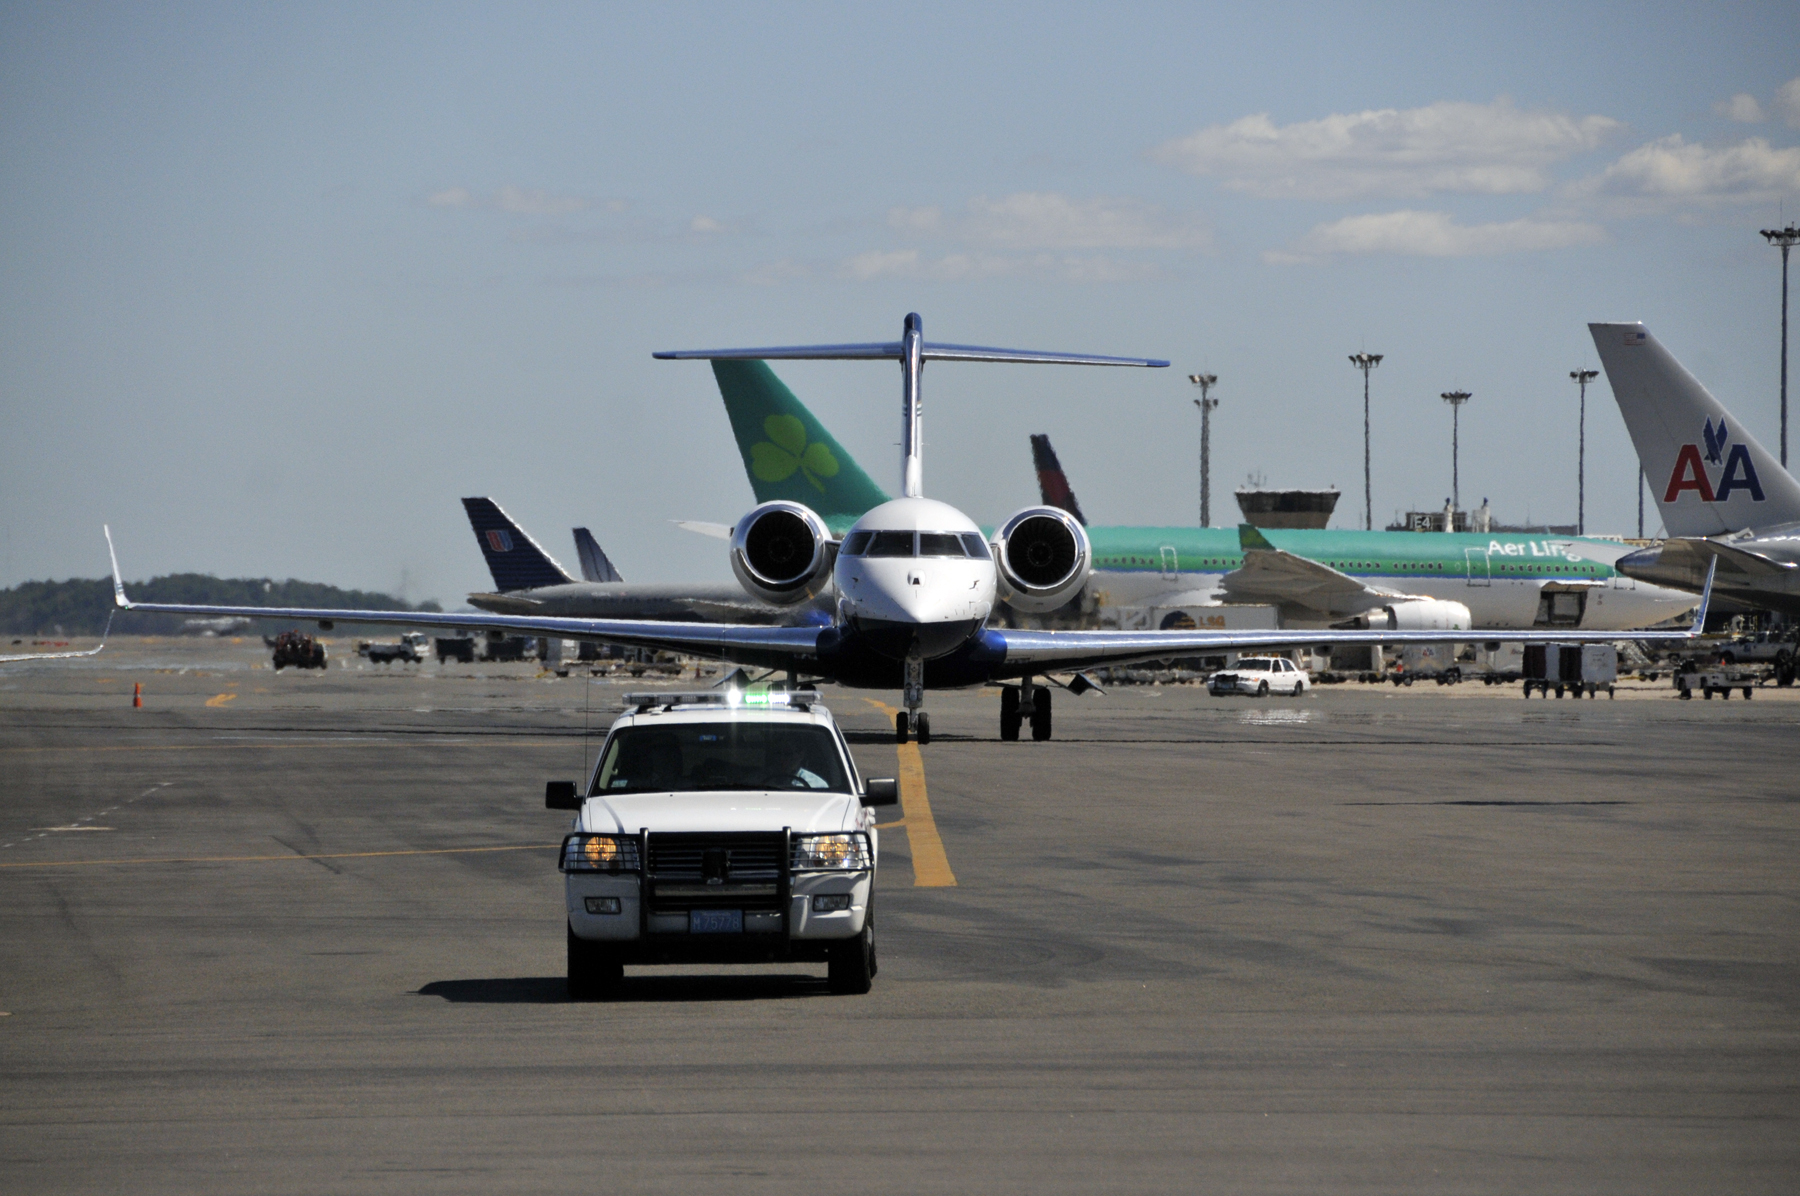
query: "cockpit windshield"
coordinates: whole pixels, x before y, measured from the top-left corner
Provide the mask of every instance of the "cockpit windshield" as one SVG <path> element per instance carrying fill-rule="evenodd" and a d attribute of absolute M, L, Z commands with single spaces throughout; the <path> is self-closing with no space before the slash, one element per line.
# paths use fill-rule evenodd
<path fill-rule="evenodd" d="M 829 728 L 817 725 L 771 724 L 744 720 L 629 727 L 619 731 L 608 744 L 590 787 L 589 795 L 727 790 L 813 790 L 846 793 L 851 792 L 836 741 Z"/>
<path fill-rule="evenodd" d="M 842 546 L 841 555 L 852 557 L 940 557 L 990 559 L 986 544 L 980 533 L 917 532 L 893 530 L 877 531 L 861 530 L 848 535 Z"/>

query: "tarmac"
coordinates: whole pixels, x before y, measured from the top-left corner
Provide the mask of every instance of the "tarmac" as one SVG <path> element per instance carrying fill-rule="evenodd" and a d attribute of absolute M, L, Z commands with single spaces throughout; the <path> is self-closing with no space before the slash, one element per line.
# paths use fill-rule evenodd
<path fill-rule="evenodd" d="M 542 808 L 543 781 L 578 777 L 627 690 L 667 683 L 542 675 L 535 665 L 374 666 L 339 659 L 323 674 L 270 671 L 260 642 L 115 638 L 98 658 L 0 666 L 0 1187 L 9 1193 L 131 1191 L 278 1193 L 626 1191 L 1627 1193 L 1800 1191 L 1800 703 L 1792 689 L 1712 702 L 1676 700 L 1666 681 L 1623 700 L 1521 700 L 1516 688 L 1330 685 L 1303 699 L 1214 699 L 1195 686 L 1128 686 L 1057 700 L 1053 741 L 1000 743 L 993 691 L 931 694 L 933 744 L 896 750 L 888 714 L 895 693 L 826 690 L 866 774 L 907 776 L 907 805 L 881 836 L 878 979 L 867 997 L 829 995 L 820 965 L 629 970 L 620 1001 L 589 1005 L 565 999 L 558 843 L 568 817 Z"/>

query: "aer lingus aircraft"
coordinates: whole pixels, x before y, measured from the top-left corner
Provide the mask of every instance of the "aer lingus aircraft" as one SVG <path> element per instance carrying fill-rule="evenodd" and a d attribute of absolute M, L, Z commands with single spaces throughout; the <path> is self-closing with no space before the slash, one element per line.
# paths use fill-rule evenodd
<path fill-rule="evenodd" d="M 657 353 L 662 359 L 847 359 L 899 361 L 902 375 L 902 495 L 862 514 L 840 540 L 810 506 L 787 499 L 762 504 L 734 524 L 729 552 L 734 571 L 746 590 L 770 602 L 802 603 L 832 580 L 840 597 L 829 625 L 799 627 L 680 623 L 537 616 L 134 604 L 127 598 L 114 556 L 115 600 L 124 608 L 200 614 L 453 627 L 636 645 L 814 676 L 861 688 L 901 688 L 905 708 L 896 718 L 896 738 L 929 740 L 925 691 L 1014 681 L 1002 690 L 1001 738 L 1014 739 L 1028 716 L 1036 739 L 1051 737 L 1050 691 L 1033 680 L 1049 673 L 1204 653 L 1305 644 L 1441 643 L 1442 631 L 1017 630 L 989 625 L 997 596 L 1026 609 L 1054 609 L 1086 584 L 1094 552 L 1085 531 L 1068 512 L 1032 506 L 1015 513 L 989 539 L 962 511 L 924 496 L 919 384 L 927 360 L 1162 367 L 1166 361 L 927 343 L 919 316 L 908 314 L 897 342 Z M 1510 643 L 1606 639 L 1589 632 L 1493 631 L 1482 638 Z M 1635 638 L 1674 641 L 1696 634 L 1693 630 L 1644 634 Z"/>
<path fill-rule="evenodd" d="M 1165 611 L 1168 626 L 1185 625 L 1196 606 L 1277 606 L 1284 626 L 1322 627 L 1354 619 L 1361 625 L 1411 631 L 1565 627 L 1613 631 L 1652 626 L 1693 608 L 1692 594 L 1624 576 L 1612 564 L 1631 549 L 1618 541 L 1521 533 L 1437 533 L 1090 525 L 1082 517 L 1046 437 L 1033 436 L 1033 455 L 1043 506 L 1062 508 L 1083 524 L 1092 554 L 1091 592 L 1101 606 Z M 713 370 L 757 501 L 795 501 L 818 513 L 833 534 L 839 534 L 888 498 L 821 423 L 762 360 L 714 359 Z M 724 537 L 731 529 L 719 525 L 685 524 Z"/>

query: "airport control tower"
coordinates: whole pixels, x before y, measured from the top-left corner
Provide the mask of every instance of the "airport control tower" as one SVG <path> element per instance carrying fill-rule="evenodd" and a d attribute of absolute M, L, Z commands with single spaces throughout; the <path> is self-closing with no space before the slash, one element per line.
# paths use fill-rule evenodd
<path fill-rule="evenodd" d="M 1326 529 L 1340 494 L 1336 489 L 1318 490 L 1279 490 L 1245 487 L 1236 491 L 1237 501 L 1245 522 L 1258 528 L 1277 529 Z"/>

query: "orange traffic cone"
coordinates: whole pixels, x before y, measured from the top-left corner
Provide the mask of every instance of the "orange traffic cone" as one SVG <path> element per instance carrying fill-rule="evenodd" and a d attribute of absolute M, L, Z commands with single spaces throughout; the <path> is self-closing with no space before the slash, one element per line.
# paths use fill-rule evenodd
<path fill-rule="evenodd" d="M 141 683 L 134 683 L 133 702 L 132 704 L 134 708 L 142 708 L 141 691 Z"/>

